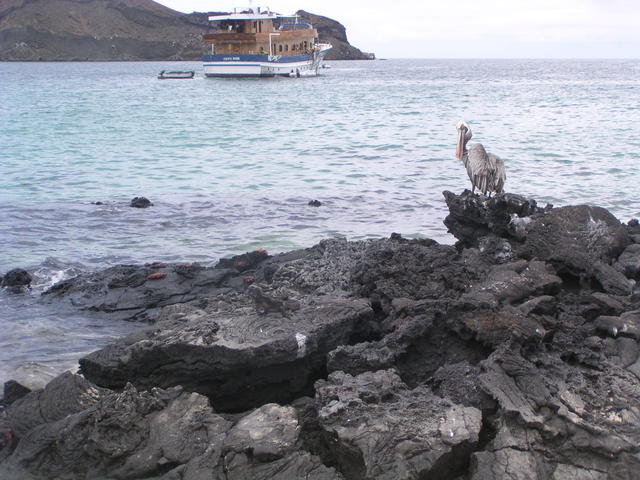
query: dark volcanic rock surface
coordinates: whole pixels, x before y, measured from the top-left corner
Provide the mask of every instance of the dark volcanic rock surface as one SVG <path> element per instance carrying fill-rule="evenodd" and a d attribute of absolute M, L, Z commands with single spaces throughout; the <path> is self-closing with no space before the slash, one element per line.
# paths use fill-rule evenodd
<path fill-rule="evenodd" d="M 624 226 L 608 211 L 600 207 L 582 205 L 557 208 L 531 217 L 531 221 L 525 225 L 525 239 L 519 250 L 520 255 L 526 258 L 538 258 L 552 263 L 560 268 L 576 274 L 592 272 L 596 263 L 600 262 L 610 265 L 631 242 Z"/>
<path fill-rule="evenodd" d="M 482 239 L 488 236 L 494 237 L 519 238 L 523 232 L 521 228 L 527 224 L 531 215 L 543 212 L 543 209 L 539 208 L 535 200 L 518 195 L 506 193 L 489 198 L 482 195 L 475 195 L 466 189 L 460 196 L 448 191 L 443 192 L 450 214 L 444 219 L 444 223 L 452 234 L 458 239 L 462 246 L 478 248 Z"/>
<path fill-rule="evenodd" d="M 397 374 L 390 370 L 362 373 L 356 377 L 340 372 L 331 373 L 327 381 L 319 381 L 316 387 L 316 401 L 320 425 L 332 442 L 333 454 L 348 479 L 375 479 L 423 478 L 427 475 L 437 478 L 452 478 L 463 471 L 470 453 L 476 448 L 482 424 L 482 415 L 479 409 L 454 404 L 421 387 L 411 390 L 401 380 Z"/>
<path fill-rule="evenodd" d="M 4 383 L 4 392 L 2 402 L 7 406 L 13 403 L 26 395 L 31 392 L 31 389 L 25 386 L 14 380 L 10 380 Z"/>
<path fill-rule="evenodd" d="M 229 281 L 238 276 L 238 271 L 234 269 L 203 268 L 197 265 L 169 265 L 161 263 L 154 263 L 143 266 L 133 265 L 121 265 L 90 274 L 84 274 L 56 284 L 44 293 L 42 299 L 47 302 L 63 302 L 78 308 L 92 311 L 105 312 L 126 320 L 153 320 L 159 309 L 169 305 L 191 303 L 205 296 L 230 291 Z"/>
<path fill-rule="evenodd" d="M 640 463 L 640 310 L 635 223 L 623 226 L 605 210 L 586 206 L 539 209 L 533 200 L 510 194 L 493 196 L 444 193 L 451 211 L 446 223 L 459 240 L 456 247 L 400 237 L 366 241 L 326 240 L 311 248 L 274 256 L 259 250 L 223 260 L 214 268 L 157 264 L 117 267 L 59 283 L 43 299 L 118 317 L 150 320 L 150 325 L 81 360 L 83 376 L 67 374 L 14 402 L 5 415 L 0 412 L 0 478 L 95 478 L 185 480 L 218 479 L 338 479 L 563 480 L 636 478 Z"/>
<path fill-rule="evenodd" d="M 537 207 L 534 200 L 511 194 L 502 194 L 489 198 L 465 191 L 460 197 L 450 192 L 443 192 L 450 212 L 445 221 L 450 232 L 458 238 L 461 247 L 490 247 L 489 252 L 500 258 L 507 249 L 509 258 L 518 257 L 528 260 L 537 259 L 551 263 L 559 274 L 598 282 L 605 292 L 617 295 L 628 295 L 632 293 L 633 283 L 628 281 L 623 273 L 634 276 L 635 253 L 631 249 L 622 260 L 622 266 L 617 269 L 612 266 L 631 241 L 627 228 L 609 212 L 603 208 L 583 205 L 554 208 L 543 210 Z M 496 241 L 496 237 L 501 237 L 500 241 Z"/>
<path fill-rule="evenodd" d="M 8 412 L 8 418 L 14 432 L 18 437 L 22 437 L 34 427 L 62 419 L 71 414 L 81 411 L 97 402 L 105 392 L 89 382 L 81 376 L 67 372 L 55 378 L 43 388 L 29 393 L 20 399 L 12 403 Z"/>
<path fill-rule="evenodd" d="M 15 292 L 19 292 L 25 288 L 28 288 L 32 281 L 31 275 L 25 270 L 20 268 L 16 268 L 9 271 L 3 276 L 0 277 L 0 286 L 7 288 Z"/>
<path fill-rule="evenodd" d="M 132 199 L 130 203 L 130 207 L 137 208 L 143 208 L 141 209 L 147 208 L 151 206 L 153 206 L 153 204 L 150 200 L 145 197 L 136 197 Z"/>
<path fill-rule="evenodd" d="M 320 298 L 294 312 L 275 312 L 261 315 L 253 306 L 208 313 L 203 310 L 181 311 L 147 329 L 133 334 L 114 344 L 83 358 L 80 362 L 83 374 L 99 385 L 114 388 L 122 387 L 129 381 L 140 387 L 181 385 L 188 389 L 208 395 L 216 408 L 239 410 L 270 401 L 287 401 L 304 391 L 323 368 L 326 354 L 338 345 L 349 343 L 352 337 L 365 336 L 369 333 L 373 313 L 367 303 L 361 300 Z"/>
<path fill-rule="evenodd" d="M 47 478 L 84 479 L 92 478 L 190 480 L 215 478 L 238 479 L 271 478 L 278 479 L 307 478 L 317 480 L 340 480 L 342 476 L 321 463 L 319 459 L 303 449 L 299 437 L 301 429 L 294 408 L 269 404 L 233 422 L 215 413 L 206 398 L 196 393 L 182 392 L 180 388 L 142 392 L 129 385 L 122 392 L 105 395 L 88 408 L 60 419 L 35 427 L 23 436 L 10 458 L 0 465 L 0 478 L 23 479 Z"/>

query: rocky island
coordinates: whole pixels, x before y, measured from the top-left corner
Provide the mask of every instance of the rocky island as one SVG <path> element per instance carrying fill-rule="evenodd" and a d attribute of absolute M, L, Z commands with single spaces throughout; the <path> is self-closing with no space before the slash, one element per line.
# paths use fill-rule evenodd
<path fill-rule="evenodd" d="M 197 13 L 185 14 L 168 8 L 151 0 L 4 0 L 0 4 L 0 61 L 69 61 L 200 60 L 205 49 L 201 38 L 208 30 L 208 13 Z M 325 58 L 350 60 L 369 59 L 369 55 L 350 45 L 347 39 L 345 27 L 335 20 L 299 11 L 301 18 L 312 21 L 317 25 L 320 41 L 332 43 L 335 49 Z"/>
<path fill-rule="evenodd" d="M 44 294 L 41 300 L 125 319 L 146 320 L 149 326 L 81 359 L 79 374 L 64 373 L 41 390 L 28 393 L 10 381 L 5 387 L 6 412 L 0 423 L 0 479 L 143 479 L 152 480 L 249 479 L 344 479 L 535 480 L 633 479 L 640 465 L 640 290 L 640 226 L 636 220 L 623 224 L 604 208 L 584 205 L 540 208 L 533 199 L 507 193 L 488 198 L 466 191 L 459 195 L 443 192 L 450 212 L 444 223 L 458 240 L 454 247 L 426 239 L 407 240 L 396 233 L 385 239 L 353 242 L 330 238 L 310 248 L 272 256 L 261 250 L 222 260 L 213 267 L 168 264 L 124 265 L 62 281 Z"/>

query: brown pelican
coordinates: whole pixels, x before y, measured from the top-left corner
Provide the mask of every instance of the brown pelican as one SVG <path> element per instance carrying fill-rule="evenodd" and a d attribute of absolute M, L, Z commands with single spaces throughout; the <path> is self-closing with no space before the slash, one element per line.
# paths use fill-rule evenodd
<path fill-rule="evenodd" d="M 489 197 L 491 192 L 502 193 L 506 177 L 506 173 L 504 163 L 499 157 L 490 153 L 487 153 L 483 145 L 478 143 L 471 146 L 468 151 L 466 147 L 467 143 L 472 137 L 472 133 L 467 123 L 461 121 L 456 124 L 457 134 L 456 157 L 463 162 L 472 185 L 472 193 L 474 193 L 476 186 L 485 196 L 489 191 Z"/>

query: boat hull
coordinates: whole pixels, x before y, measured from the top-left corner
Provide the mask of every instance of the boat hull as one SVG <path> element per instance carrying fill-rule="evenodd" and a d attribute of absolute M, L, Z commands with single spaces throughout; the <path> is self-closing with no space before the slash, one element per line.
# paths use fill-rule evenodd
<path fill-rule="evenodd" d="M 226 55 L 222 54 L 204 55 L 203 60 L 203 69 L 206 77 L 263 77 L 286 76 L 301 76 L 316 75 L 323 59 L 329 48 L 312 54 L 306 54 L 291 56 L 245 55 Z"/>

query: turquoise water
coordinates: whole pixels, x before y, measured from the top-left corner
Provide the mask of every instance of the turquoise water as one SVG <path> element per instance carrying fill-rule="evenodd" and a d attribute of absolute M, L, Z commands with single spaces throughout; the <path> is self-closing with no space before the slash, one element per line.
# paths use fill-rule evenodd
<path fill-rule="evenodd" d="M 387 236 L 393 232 L 453 243 L 441 221 L 447 213 L 441 192 L 446 189 L 458 192 L 469 186 L 464 168 L 455 158 L 455 123 L 462 118 L 470 123 L 476 140 L 505 160 L 508 178 L 505 189 L 558 205 L 589 203 L 607 207 L 623 221 L 640 216 L 637 187 L 640 170 L 640 61 L 391 60 L 370 62 L 335 62 L 318 77 L 295 79 L 204 79 L 197 63 L 0 63 L 0 274 L 14 267 L 26 267 L 37 275 L 36 289 L 24 298 L 0 293 L 0 381 L 13 377 L 36 379 L 75 364 L 77 357 L 133 327 L 80 315 L 71 317 L 36 305 L 37 293 L 54 281 L 74 273 L 124 262 L 177 261 L 215 262 L 220 257 L 261 247 L 273 253 L 311 245 L 323 238 L 340 234 L 353 239 Z M 195 80 L 159 81 L 154 76 L 162 69 L 197 69 Z M 143 194 L 155 203 L 147 210 L 128 208 L 129 199 Z M 314 198 L 324 203 L 319 209 L 306 206 Z"/>

